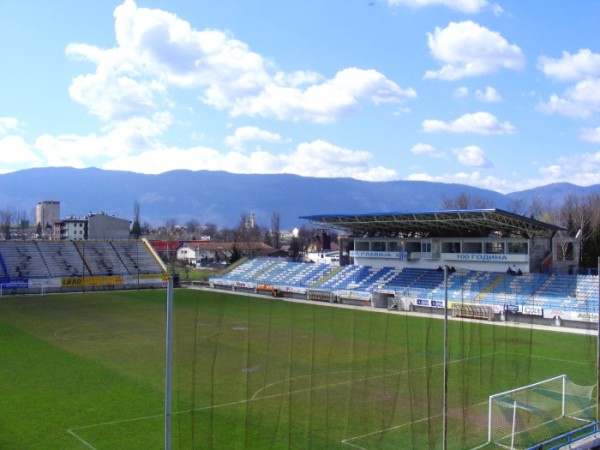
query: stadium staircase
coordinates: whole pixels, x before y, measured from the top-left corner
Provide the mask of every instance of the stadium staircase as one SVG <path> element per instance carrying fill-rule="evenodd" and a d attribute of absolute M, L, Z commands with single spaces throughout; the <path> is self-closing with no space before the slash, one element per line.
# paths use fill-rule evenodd
<path fill-rule="evenodd" d="M 492 291 L 493 291 L 496 286 L 502 282 L 505 276 L 505 275 L 501 274 L 494 279 L 477 294 L 474 299 L 476 303 L 477 302 L 480 303 L 485 296 Z"/>
<path fill-rule="evenodd" d="M 335 269 L 330 272 L 326 274 L 312 285 L 311 287 L 315 288 L 319 287 L 329 279 L 333 277 L 339 272 L 343 269 L 344 266 L 336 266 Z"/>
<path fill-rule="evenodd" d="M 248 261 L 248 257 L 242 257 L 229 266 L 223 270 L 219 272 L 218 276 L 225 276 L 238 267 Z"/>

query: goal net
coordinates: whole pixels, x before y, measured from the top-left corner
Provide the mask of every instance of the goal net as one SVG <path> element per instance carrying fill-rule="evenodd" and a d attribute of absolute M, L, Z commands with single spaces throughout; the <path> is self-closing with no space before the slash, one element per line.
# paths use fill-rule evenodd
<path fill-rule="evenodd" d="M 580 386 L 570 381 L 565 374 L 540 382 L 508 391 L 489 396 L 488 442 L 509 448 L 524 448 L 547 440 L 579 427 L 594 420 L 594 410 L 595 402 L 593 396 L 594 386 Z"/>

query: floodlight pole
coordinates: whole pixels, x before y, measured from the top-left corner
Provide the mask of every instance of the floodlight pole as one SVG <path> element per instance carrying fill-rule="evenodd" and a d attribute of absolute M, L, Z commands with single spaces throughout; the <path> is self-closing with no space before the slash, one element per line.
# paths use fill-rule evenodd
<path fill-rule="evenodd" d="M 172 336 L 173 314 L 173 278 L 170 276 L 167 280 L 167 293 L 166 316 L 166 351 L 165 374 L 165 442 L 165 450 L 171 450 L 171 395 L 172 373 Z"/>
<path fill-rule="evenodd" d="M 442 446 L 442 450 L 446 450 L 447 438 L 447 404 L 448 366 L 447 362 L 448 344 L 448 290 L 448 267 L 446 264 L 444 267 L 444 332 L 443 347 L 444 345 L 443 354 L 443 392 L 442 431 L 443 439 Z"/>

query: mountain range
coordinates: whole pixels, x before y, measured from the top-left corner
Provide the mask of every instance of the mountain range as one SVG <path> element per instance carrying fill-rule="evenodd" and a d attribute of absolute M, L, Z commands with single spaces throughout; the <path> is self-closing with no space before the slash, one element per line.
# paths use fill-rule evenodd
<path fill-rule="evenodd" d="M 558 207 L 568 195 L 581 196 L 600 192 L 600 185 L 583 187 L 568 183 L 552 184 L 524 191 L 505 194 L 466 185 L 419 181 L 369 182 L 346 178 L 321 178 L 282 174 L 236 174 L 220 171 L 195 171 L 177 170 L 154 175 L 125 171 L 113 171 L 94 168 L 79 169 L 66 167 L 28 169 L 0 175 L 0 209 L 11 208 L 17 211 L 33 212 L 37 203 L 44 200 L 59 200 L 61 205 L 61 217 L 83 216 L 91 212 L 102 212 L 132 221 L 135 201 L 140 204 L 140 221 L 160 226 L 169 218 L 182 225 L 193 218 L 202 224 L 210 222 L 222 227 L 233 227 L 238 223 L 242 213 L 254 213 L 258 225 L 269 226 L 273 212 L 279 212 L 282 229 L 289 229 L 307 223 L 299 217 L 323 214 L 342 214 L 388 212 L 417 212 L 440 210 L 444 199 L 453 199 L 462 194 L 484 201 L 492 207 L 510 209 L 518 202 L 529 205 L 533 200 Z"/>

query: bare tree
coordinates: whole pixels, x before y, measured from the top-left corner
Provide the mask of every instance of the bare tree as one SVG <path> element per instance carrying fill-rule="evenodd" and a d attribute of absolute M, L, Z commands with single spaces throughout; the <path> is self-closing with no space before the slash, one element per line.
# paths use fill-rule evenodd
<path fill-rule="evenodd" d="M 140 206 L 138 201 L 134 201 L 134 217 L 131 230 L 131 234 L 134 239 L 139 239 L 142 233 L 142 230 L 140 222 Z"/>
<path fill-rule="evenodd" d="M 197 239 L 197 235 L 198 235 L 201 229 L 201 226 L 199 222 L 195 219 L 191 219 L 186 222 L 185 226 L 186 232 L 191 239 L 193 240 Z"/>
<path fill-rule="evenodd" d="M 169 265 L 172 272 L 174 272 L 174 268 L 178 243 L 176 237 L 176 230 L 177 224 L 175 218 L 167 218 L 164 223 L 164 231 L 167 243 L 167 261 Z"/>
<path fill-rule="evenodd" d="M 478 196 L 468 194 L 462 191 L 459 195 L 453 198 L 448 198 L 446 197 L 442 198 L 441 205 L 442 209 L 450 210 L 454 209 L 458 210 L 491 208 L 494 205 L 490 201 Z"/>
<path fill-rule="evenodd" d="M 250 256 L 255 256 L 257 251 L 256 247 L 256 243 L 261 241 L 261 231 L 253 219 L 253 215 L 249 215 L 245 212 L 241 212 L 238 224 L 235 230 L 235 241 L 239 247 L 240 253 Z"/>
<path fill-rule="evenodd" d="M 15 218 L 15 211 L 11 208 L 7 208 L 0 211 L 0 229 L 3 236 L 5 240 L 11 240 L 11 227 L 13 222 Z"/>
<path fill-rule="evenodd" d="M 597 254 L 593 249 L 594 245 L 591 241 L 598 226 L 599 215 L 598 208 L 600 205 L 600 197 L 597 193 L 583 197 L 579 197 L 574 195 L 570 195 L 565 198 L 562 206 L 555 211 L 555 222 L 567 229 L 564 233 L 570 237 L 574 237 L 579 236 L 581 245 L 580 249 L 581 259 Z M 569 248 L 563 248 L 563 256 L 568 257 Z"/>
<path fill-rule="evenodd" d="M 548 222 L 551 216 L 551 212 L 553 209 L 549 203 L 542 200 L 538 197 L 534 197 L 531 201 L 528 208 L 528 214 L 531 218 Z"/>
<path fill-rule="evenodd" d="M 280 249 L 280 224 L 281 220 L 279 211 L 274 211 L 271 217 L 271 232 L 272 237 L 271 239 L 273 248 Z"/>
<path fill-rule="evenodd" d="M 218 229 L 217 225 L 213 223 L 207 222 L 203 227 L 202 233 L 206 235 L 210 236 L 211 240 L 216 240 L 218 235 Z"/>
<path fill-rule="evenodd" d="M 506 209 L 510 212 L 524 216 L 528 213 L 527 207 L 527 203 L 525 199 L 519 198 L 521 199 L 512 199 L 507 202 Z"/>

